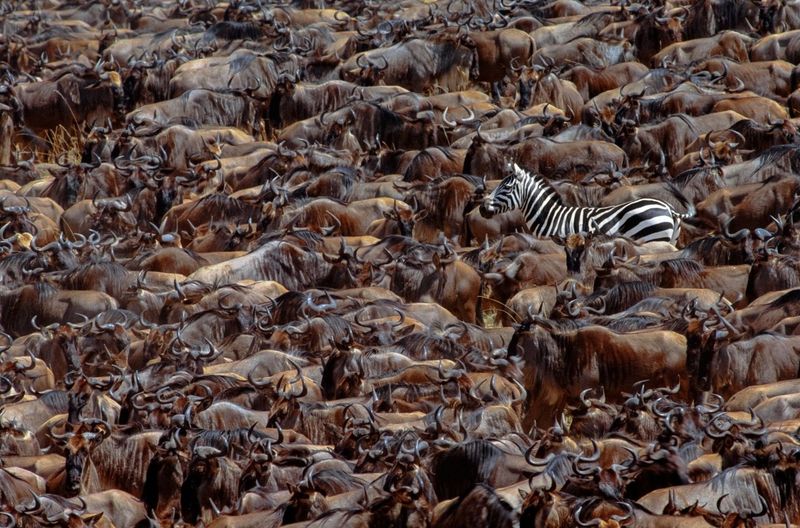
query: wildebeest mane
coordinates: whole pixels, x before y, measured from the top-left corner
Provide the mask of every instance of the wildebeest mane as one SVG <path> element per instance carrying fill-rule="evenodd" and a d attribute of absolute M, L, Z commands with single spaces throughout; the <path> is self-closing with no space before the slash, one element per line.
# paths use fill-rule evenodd
<path fill-rule="evenodd" d="M 52 199 L 62 207 L 67 208 L 76 203 L 82 182 L 80 178 L 67 172 L 55 171 L 53 179 L 42 192 L 42 196 L 48 197 Z"/>
<path fill-rule="evenodd" d="M 427 169 L 432 168 L 440 169 L 434 152 L 440 152 L 448 162 L 456 162 L 458 160 L 451 149 L 438 145 L 418 151 L 410 161 L 405 169 L 402 180 L 407 182 L 416 180 L 418 175 L 431 179 Z M 437 180 L 443 176 L 449 176 L 449 173 L 444 172 Z"/>
<path fill-rule="evenodd" d="M 595 319 L 597 323 L 608 328 L 613 331 L 622 333 L 647 329 L 651 329 L 662 324 L 664 320 L 660 317 L 655 315 L 632 315 L 620 318 L 610 318 L 601 322 Z"/>
<path fill-rule="evenodd" d="M 772 511 L 779 511 L 783 509 L 780 504 L 769 504 L 773 500 L 780 500 L 781 495 L 769 473 L 739 466 L 735 466 L 722 471 L 708 481 L 711 489 L 719 494 L 728 493 L 735 490 L 727 499 L 727 503 L 742 511 L 757 511 L 760 506 L 758 496 L 762 497 L 767 500 Z M 746 502 L 741 500 L 744 496 L 748 498 Z"/>
<path fill-rule="evenodd" d="M 770 267 L 771 275 L 771 280 L 776 281 L 777 284 L 781 284 L 784 289 L 800 287 L 800 257 L 793 255 L 782 255 L 773 260 Z M 758 296 L 755 291 L 755 285 L 752 280 L 748 282 L 747 293 L 748 297 L 753 299 Z"/>
<path fill-rule="evenodd" d="M 430 292 L 432 287 L 437 284 L 437 280 L 441 279 L 439 271 L 434 268 L 432 264 L 422 264 L 421 266 L 411 265 L 404 263 L 397 263 L 391 276 L 391 290 L 402 297 L 413 302 L 420 300 L 422 296 Z"/>
<path fill-rule="evenodd" d="M 596 11 L 588 14 L 579 19 L 575 24 L 576 27 L 587 25 L 597 25 L 598 29 L 607 24 L 606 19 L 615 17 L 612 11 Z"/>
<path fill-rule="evenodd" d="M 541 389 L 542 384 L 545 380 L 545 376 L 558 378 L 565 383 L 574 383 L 581 373 L 585 361 L 580 361 L 580 355 L 576 353 L 576 348 L 572 347 L 568 332 L 551 332 L 538 328 L 529 335 L 530 343 L 523 352 L 527 368 L 533 367 L 535 371 L 534 387 L 536 392 Z"/>
<path fill-rule="evenodd" d="M 122 298 L 127 291 L 129 284 L 129 274 L 127 269 L 117 262 L 107 261 L 92 261 L 82 263 L 68 272 L 62 279 L 62 284 L 66 289 L 75 290 L 89 290 L 102 291 L 118 299 Z"/>
<path fill-rule="evenodd" d="M 392 346 L 397 348 L 403 353 L 415 359 L 448 359 L 455 360 L 464 356 L 468 351 L 464 346 L 450 339 L 429 333 L 415 332 L 402 337 Z"/>
<path fill-rule="evenodd" d="M 255 272 L 266 280 L 273 280 L 281 283 L 289 290 L 300 290 L 315 286 L 330 269 L 330 265 L 324 261 L 320 255 L 313 251 L 285 242 L 275 242 L 268 243 L 274 245 L 274 250 L 263 254 L 263 258 L 257 259 Z"/>
<path fill-rule="evenodd" d="M 629 271 L 641 281 L 657 286 L 670 287 L 686 282 L 691 283 L 695 283 L 701 278 L 701 274 L 703 270 L 703 264 L 690 258 L 676 258 L 659 262 L 653 265 L 641 266 Z"/>
<path fill-rule="evenodd" d="M 290 236 L 294 237 L 306 245 L 309 249 L 319 250 L 324 242 L 324 237 L 320 233 L 307 229 L 300 229 L 292 232 Z"/>
<path fill-rule="evenodd" d="M 692 259 L 700 261 L 707 265 L 712 266 L 723 265 L 736 262 L 731 262 L 732 251 L 724 242 L 723 237 L 716 235 L 712 235 L 694 240 L 688 244 L 679 252 L 680 258 L 685 259 Z"/>
<path fill-rule="evenodd" d="M 257 40 L 264 35 L 262 29 L 259 24 L 252 22 L 226 21 L 222 21 L 214 24 L 207 29 L 203 35 L 202 39 L 204 42 L 216 39 L 229 40 Z"/>
<path fill-rule="evenodd" d="M 234 221 L 253 216 L 255 209 L 252 205 L 248 204 L 237 198 L 232 197 L 222 193 L 212 193 L 197 200 L 184 212 L 184 216 L 189 216 L 197 207 L 209 211 L 209 215 L 208 222 L 227 220 Z"/>
<path fill-rule="evenodd" d="M 437 61 L 436 72 L 448 72 L 453 66 L 457 66 L 462 57 L 463 49 L 457 42 L 453 34 L 441 32 L 437 35 L 430 37 L 427 42 L 434 45 L 435 49 L 431 52 L 431 56 Z M 405 47 L 407 41 L 399 44 Z"/>
<path fill-rule="evenodd" d="M 657 270 L 658 284 L 668 287 L 673 287 L 672 283 L 679 283 L 683 282 L 694 283 L 699 280 L 704 269 L 703 264 L 695 260 L 684 258 L 677 258 L 673 259 L 663 260 L 658 263 Z"/>
<path fill-rule="evenodd" d="M 358 180 L 354 170 L 344 166 L 330 169 L 316 178 L 308 180 L 296 188 L 291 194 L 291 198 L 298 198 L 302 199 L 310 197 L 308 193 L 310 190 L 314 193 L 310 196 L 330 198 L 340 201 L 347 202 Z"/>
<path fill-rule="evenodd" d="M 660 92 L 672 88 L 676 80 L 676 73 L 666 68 L 653 68 L 640 80 L 648 80 L 647 85 L 651 87 L 650 89 L 652 93 Z"/>
<path fill-rule="evenodd" d="M 312 489 L 326 496 L 330 496 L 356 489 L 360 489 L 369 484 L 360 478 L 355 476 L 340 469 L 325 469 L 317 471 L 313 469 L 313 466 L 309 466 L 304 472 L 305 476 L 309 476 L 308 473 L 313 471 L 309 483 Z"/>
<path fill-rule="evenodd" d="M 0 315 L 0 319 L 9 332 L 13 334 L 19 334 L 26 333 L 32 330 L 31 320 L 38 314 L 42 306 L 55 296 L 59 292 L 51 283 L 40 281 L 32 285 L 26 285 L 19 289 L 19 293 L 17 299 L 11 301 L 9 309 L 3 311 Z"/>
<path fill-rule="evenodd" d="M 623 282 L 615 285 L 604 293 L 594 294 L 587 299 L 586 304 L 591 305 L 601 298 L 604 300 L 606 309 L 605 312 L 610 314 L 619 312 L 627 309 L 639 302 L 653 295 L 657 286 L 649 282 L 639 281 L 637 282 Z"/>
<path fill-rule="evenodd" d="M 41 395 L 38 400 L 45 405 L 55 413 L 63 413 L 67 412 L 68 406 L 68 397 L 67 392 L 60 390 L 51 390 Z"/>
<path fill-rule="evenodd" d="M 688 15 L 684 25 L 686 40 L 711 36 L 723 30 L 730 29 L 735 29 L 744 23 L 749 13 L 747 9 L 749 2 L 741 2 L 737 0 L 725 0 L 721 2 L 708 0 L 694 0 L 688 9 Z"/>
<path fill-rule="evenodd" d="M 286 214 L 286 227 L 306 227 L 310 229 L 321 228 L 327 226 L 335 226 L 337 220 L 341 225 L 339 231 L 343 234 L 352 234 L 358 231 L 357 218 L 348 213 L 347 205 L 339 200 L 329 197 L 323 198 L 312 198 L 308 200 L 300 200 L 300 204 L 292 211 Z"/>
<path fill-rule="evenodd" d="M 491 486 L 484 484 L 479 484 L 472 488 L 469 494 L 450 504 L 438 520 L 437 526 L 441 528 L 454 528 L 468 526 L 476 521 L 476 516 L 480 517 L 481 525 L 494 528 L 510 528 L 515 525 L 515 517 L 514 510 L 506 501 L 501 498 Z"/>
<path fill-rule="evenodd" d="M 229 375 L 219 374 L 204 374 L 202 375 L 196 376 L 192 379 L 192 383 L 195 384 L 201 385 L 205 382 L 209 382 L 210 384 L 218 386 L 224 389 L 232 388 L 238 386 L 241 382 L 234 377 Z"/>
<path fill-rule="evenodd" d="M 776 299 L 770 302 L 768 306 L 773 307 L 782 307 L 789 304 L 800 303 L 800 288 L 795 288 L 782 295 Z"/>
<path fill-rule="evenodd" d="M 688 169 L 680 173 L 673 178 L 672 183 L 679 189 L 681 189 L 688 185 L 693 179 L 699 175 L 705 175 L 712 171 L 716 171 L 720 169 L 716 164 L 711 166 L 704 166 Z"/>
<path fill-rule="evenodd" d="M 38 259 L 38 255 L 31 251 L 16 251 L 0 260 L 0 284 L 11 286 L 24 278 L 23 270 L 35 268 L 34 262 Z"/>
<path fill-rule="evenodd" d="M 496 464 L 503 455 L 499 448 L 485 440 L 476 440 L 457 445 L 449 449 L 435 454 L 431 462 L 431 475 L 436 496 L 440 500 L 466 496 L 474 486 L 488 481 Z"/>
<path fill-rule="evenodd" d="M 189 444 L 190 451 L 199 446 L 207 446 L 216 448 L 224 452 L 228 455 L 236 448 L 246 452 L 252 442 L 269 437 L 265 433 L 245 428 L 235 428 L 237 429 L 215 430 L 204 430 L 197 433 L 192 439 Z"/>

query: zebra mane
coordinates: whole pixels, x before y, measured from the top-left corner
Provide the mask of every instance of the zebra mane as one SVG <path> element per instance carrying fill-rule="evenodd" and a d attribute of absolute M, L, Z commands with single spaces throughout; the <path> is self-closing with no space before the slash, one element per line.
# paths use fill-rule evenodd
<path fill-rule="evenodd" d="M 551 196 L 555 201 L 556 204 L 563 205 L 563 202 L 561 196 L 547 180 L 520 167 L 517 163 L 513 163 L 513 171 L 518 178 L 527 178 L 532 180 L 540 185 L 540 189 L 547 195 Z"/>

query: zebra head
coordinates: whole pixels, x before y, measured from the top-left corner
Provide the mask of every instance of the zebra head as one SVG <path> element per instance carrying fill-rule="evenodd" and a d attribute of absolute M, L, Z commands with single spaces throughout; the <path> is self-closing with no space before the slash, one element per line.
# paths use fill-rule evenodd
<path fill-rule="evenodd" d="M 514 163 L 510 174 L 502 180 L 500 184 L 487 196 L 484 199 L 479 209 L 480 214 L 485 218 L 489 218 L 500 213 L 519 208 L 522 202 L 522 188 L 529 175 L 526 171 Z"/>

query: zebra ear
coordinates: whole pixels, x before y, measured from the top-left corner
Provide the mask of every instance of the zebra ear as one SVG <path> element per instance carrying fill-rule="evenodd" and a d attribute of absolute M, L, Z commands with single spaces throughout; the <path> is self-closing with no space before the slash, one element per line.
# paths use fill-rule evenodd
<path fill-rule="evenodd" d="M 513 165 L 513 170 L 515 178 L 518 181 L 522 180 L 526 172 L 515 163 Z"/>

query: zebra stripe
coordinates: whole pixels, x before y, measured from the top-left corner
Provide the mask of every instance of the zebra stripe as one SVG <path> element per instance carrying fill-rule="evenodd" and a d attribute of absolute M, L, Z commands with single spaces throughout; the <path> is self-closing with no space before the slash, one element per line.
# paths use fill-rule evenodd
<path fill-rule="evenodd" d="M 598 207 L 573 207 L 564 205 L 556 192 L 545 180 L 527 172 L 514 163 L 512 172 L 485 200 L 481 209 L 491 214 L 517 209 L 521 210 L 531 231 L 539 236 L 567 236 L 574 233 L 598 231 L 611 236 L 623 236 L 638 242 L 663 241 L 674 242 L 677 238 L 681 219 L 693 215 L 676 213 L 666 202 L 652 198 L 643 198 L 612 206 Z"/>

